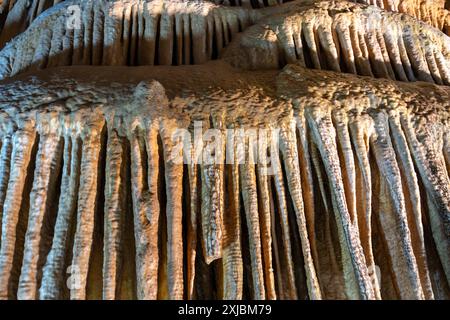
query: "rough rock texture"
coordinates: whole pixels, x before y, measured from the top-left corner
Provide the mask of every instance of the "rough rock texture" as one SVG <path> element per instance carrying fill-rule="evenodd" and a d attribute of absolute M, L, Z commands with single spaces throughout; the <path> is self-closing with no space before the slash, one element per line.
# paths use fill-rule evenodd
<path fill-rule="evenodd" d="M 447 1 L 435 0 L 389 0 L 385 1 L 379 0 L 357 0 L 357 2 L 377 6 L 385 10 L 406 13 L 435 27 L 447 34 L 450 35 L 450 12 L 446 9 L 450 6 L 450 2 L 444 3 Z"/>
<path fill-rule="evenodd" d="M 415 15 L 400 6 L 422 10 L 426 4 L 409 1 L 378 1 L 375 7 L 343 1 L 295 1 L 283 4 L 267 1 L 212 2 L 192 1 L 92 1 L 70 0 L 38 13 L 53 5 L 52 1 L 28 1 L 33 7 L 7 32 L 22 32 L 0 51 L 0 299 L 428 299 L 450 299 L 450 40 L 427 15 Z M 82 29 L 67 29 L 65 12 L 70 4 L 81 5 Z M 193 146 L 180 142 L 180 131 L 190 139 L 216 128 L 215 135 Z M 21 1 L 0 1 L 1 19 L 7 21 Z M 262 132 L 268 143 L 261 146 L 252 139 L 251 130 Z M 250 161 L 256 146 L 269 163 Z M 245 130 L 241 140 L 228 138 L 230 130 Z M 217 162 L 197 162 L 205 152 Z M 277 138 L 264 130 L 278 130 Z M 433 14 L 445 6 L 439 1 Z"/>
<path fill-rule="evenodd" d="M 2 0 L 0 3 L 0 49 L 14 37 L 22 32 L 42 13 L 47 9 L 61 2 L 72 2 L 65 0 Z M 386 1 L 374 0 L 353 0 L 353 2 L 358 2 L 363 4 L 374 5 L 389 11 L 402 12 L 407 13 L 420 20 L 424 21 L 448 34 L 450 33 L 450 17 L 449 12 L 450 2 L 443 0 L 390 0 Z M 279 5 L 291 1 L 281 0 L 214 0 L 210 1 L 194 0 L 190 1 L 180 0 L 177 2 L 190 2 L 195 3 L 209 2 L 224 6 L 240 6 L 246 8 L 255 8 L 255 9 Z M 297 0 L 296 3 L 310 4 L 322 1 L 320 0 Z M 97 0 L 96 3 L 101 2 L 107 2 L 104 0 Z"/>
<path fill-rule="evenodd" d="M 46 9 L 63 1 L 59 0 L 3 0 L 0 4 L 0 49 L 10 40 L 15 36 L 26 30 L 27 27 Z"/>
<path fill-rule="evenodd" d="M 37 19 L 31 27 L 12 41 L 0 52 L 2 62 L 0 78 L 16 74 L 27 69 L 45 68 L 53 66 L 81 65 L 161 65 L 200 64 L 217 57 L 224 46 L 228 45 L 234 35 L 248 26 L 252 20 L 249 9 L 221 7 L 208 3 L 159 1 L 67 1 L 49 10 Z M 77 28 L 67 28 L 67 22 L 72 12 L 67 9 L 74 5 L 79 5 L 80 20 L 74 20 L 74 26 L 79 23 Z"/>
<path fill-rule="evenodd" d="M 343 72 L 407 81 L 414 81 L 418 80 L 450 85 L 450 38 L 436 29 L 403 14 L 387 12 L 372 6 L 363 6 L 346 2 L 321 2 L 311 6 L 296 8 L 280 15 L 267 17 L 241 34 L 226 51 L 224 58 L 236 67 L 248 69 L 273 68 L 296 62 L 309 68 L 326 69 Z"/>

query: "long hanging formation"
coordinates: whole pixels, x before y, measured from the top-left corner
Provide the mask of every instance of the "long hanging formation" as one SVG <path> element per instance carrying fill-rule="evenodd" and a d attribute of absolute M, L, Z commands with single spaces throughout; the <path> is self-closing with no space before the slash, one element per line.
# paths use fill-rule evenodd
<path fill-rule="evenodd" d="M 450 299 L 450 42 L 446 7 L 442 2 L 418 1 L 213 1 L 29 1 L 0 1 L 0 39 L 13 38 L 0 51 L 0 299 Z M 82 15 L 77 28 L 67 28 L 68 8 L 77 5 Z"/>

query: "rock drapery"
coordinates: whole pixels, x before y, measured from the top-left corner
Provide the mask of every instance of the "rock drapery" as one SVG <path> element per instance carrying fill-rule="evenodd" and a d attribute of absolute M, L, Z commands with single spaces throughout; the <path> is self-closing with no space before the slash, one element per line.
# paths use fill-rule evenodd
<path fill-rule="evenodd" d="M 445 34 L 448 18 L 444 3 L 425 1 L 292 1 L 211 2 L 195 1 L 31 1 L 32 6 L 20 11 L 27 19 L 10 16 L 21 0 L 0 2 L 4 39 L 18 33 L 0 52 L 0 216 L 0 298 L 5 299 L 350 299 L 450 299 L 450 87 L 450 38 Z M 196 152 L 173 140 L 180 127 L 193 136 L 198 123 L 221 132 L 215 150 L 233 150 L 233 158 L 239 154 L 236 142 L 225 139 L 227 129 L 279 129 L 278 155 L 269 166 L 257 163 L 179 163 L 173 160 L 174 154 L 194 159 Z M 81 6 L 81 29 L 67 29 L 65 13 L 70 5 Z M 251 140 L 244 138 L 245 152 L 251 153 Z M 212 147 L 206 140 L 201 149 L 202 153 Z M 20 22 L 20 27 L 12 27 L 8 21 Z"/>
<path fill-rule="evenodd" d="M 9 43 L 0 53 L 0 79 L 28 70 L 71 65 L 166 65 L 199 64 L 222 57 L 237 67 L 246 69 L 275 68 L 297 61 L 309 67 L 408 81 L 418 80 L 448 85 L 450 81 L 450 38 L 433 27 L 417 21 L 407 14 L 388 12 L 377 8 L 344 1 L 318 2 L 302 1 L 260 10 L 254 10 L 242 7 L 223 7 L 208 3 L 158 1 L 67 1 L 49 10 L 22 34 Z M 68 7 L 80 5 L 79 28 L 67 29 Z M 233 41 L 234 37 L 244 30 L 243 34 Z"/>

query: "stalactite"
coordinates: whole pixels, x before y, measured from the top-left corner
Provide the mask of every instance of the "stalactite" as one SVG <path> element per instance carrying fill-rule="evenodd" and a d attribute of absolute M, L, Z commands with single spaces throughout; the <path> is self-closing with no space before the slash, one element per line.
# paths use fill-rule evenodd
<path fill-rule="evenodd" d="M 297 137 L 297 153 L 299 164 L 298 173 L 301 178 L 301 188 L 304 205 L 305 219 L 304 223 L 306 226 L 308 237 L 310 244 L 312 257 L 315 262 L 314 266 L 316 269 L 316 273 L 318 273 L 319 263 L 315 225 L 314 198 L 313 189 L 313 176 L 311 160 L 309 156 L 309 146 L 307 134 L 306 123 L 303 117 L 296 117 Z M 296 186 L 296 190 L 300 190 L 300 186 Z"/>
<path fill-rule="evenodd" d="M 370 119 L 359 117 L 349 124 L 351 137 L 357 157 L 357 161 L 356 192 L 358 216 L 358 223 L 361 242 L 364 251 L 365 257 L 375 294 L 377 299 L 381 299 L 380 285 L 376 273 L 376 268 L 374 259 L 372 233 L 372 190 L 371 172 L 369 154 L 368 128 L 370 127 Z"/>
<path fill-rule="evenodd" d="M 296 214 L 297 223 L 301 241 L 301 245 L 305 262 L 305 266 L 307 278 L 308 291 L 310 299 L 321 299 L 322 295 L 316 273 L 316 268 L 314 264 L 314 254 L 311 253 L 311 247 L 307 227 L 306 228 L 307 221 L 305 217 L 303 201 L 300 182 L 301 176 L 299 166 L 298 152 L 296 148 L 296 138 L 293 119 L 286 127 L 282 128 L 281 137 L 281 150 L 283 154 L 288 186 Z"/>
<path fill-rule="evenodd" d="M 197 254 L 197 238 L 198 226 L 197 222 L 199 213 L 199 202 L 200 202 L 198 190 L 199 181 L 198 176 L 198 170 L 197 163 L 194 159 L 194 150 L 191 150 L 190 156 L 191 162 L 188 166 L 190 204 L 187 221 L 187 259 L 187 285 L 186 283 L 187 291 L 187 299 L 192 299 L 195 297 L 194 286 L 196 270 L 195 265 Z M 226 261 L 232 261 L 231 259 Z M 224 273 L 227 274 L 226 270 Z"/>
<path fill-rule="evenodd" d="M 314 168 L 316 178 L 319 185 L 318 187 L 323 205 L 325 218 L 324 225 L 324 246 L 328 252 L 328 257 L 329 259 L 326 266 L 328 270 L 322 270 L 321 276 L 324 277 L 320 280 L 324 283 L 326 282 L 325 278 L 325 272 L 329 280 L 337 290 L 342 292 L 337 293 L 337 297 L 341 298 L 345 297 L 343 285 L 342 272 L 342 266 L 338 266 L 337 252 L 336 251 L 338 246 L 335 246 L 332 236 L 332 220 L 334 217 L 331 206 L 331 199 L 329 199 L 326 187 L 327 183 L 324 172 L 322 172 L 321 161 L 318 150 L 311 137 L 310 137 L 308 142 L 310 149 L 311 161 Z"/>
<path fill-rule="evenodd" d="M 273 177 L 275 188 L 275 192 L 274 196 L 277 201 L 277 206 L 281 228 L 281 247 L 283 248 L 283 252 L 281 253 L 284 257 L 285 264 L 284 269 L 286 280 L 286 285 L 284 289 L 284 294 L 290 299 L 297 299 L 297 290 L 295 282 L 292 248 L 292 240 L 290 234 L 290 228 L 288 216 L 288 211 L 285 190 L 286 189 L 283 178 L 283 174 L 281 165 L 277 159 L 271 163 L 274 171 Z"/>
<path fill-rule="evenodd" d="M 124 182 L 127 180 L 124 178 L 125 158 L 125 152 L 122 142 L 116 130 L 108 128 L 107 156 L 106 161 L 107 166 L 105 169 L 106 174 L 105 191 L 105 218 L 104 222 L 105 226 L 104 245 L 103 278 L 103 299 L 108 300 L 117 299 L 118 288 L 123 260 L 123 236 L 125 221 L 125 207 L 124 202 L 126 199 Z"/>
<path fill-rule="evenodd" d="M 4 204 L 5 199 L 8 186 L 8 182 L 10 173 L 11 157 L 12 146 L 11 141 L 11 137 L 8 133 L 2 140 L 0 155 L 0 169 L 1 167 L 0 176 L 0 221 L 2 221 Z M 1 245 L 2 233 L 2 229 L 0 224 L 0 247 Z"/>
<path fill-rule="evenodd" d="M 201 170 L 202 197 L 201 216 L 202 243 L 205 261 L 209 264 L 213 261 L 222 257 L 222 244 L 224 205 L 224 169 L 222 163 L 224 163 L 224 153 L 222 147 L 223 142 L 223 137 L 215 137 L 220 145 L 211 146 L 211 156 L 218 160 L 219 165 L 211 164 L 206 163 L 200 166 Z M 205 148 L 210 148 L 209 144 L 205 144 Z"/>
<path fill-rule="evenodd" d="M 272 246 L 272 233 L 271 212 L 268 175 L 268 168 L 264 166 L 259 168 L 257 175 L 260 201 L 259 204 L 260 208 L 261 236 L 262 245 L 264 260 L 264 275 L 267 299 L 271 300 L 276 298 L 275 281 L 273 269 Z"/>
<path fill-rule="evenodd" d="M 327 170 L 327 174 L 331 185 L 332 193 L 333 207 L 336 213 L 340 241 L 344 244 L 342 250 L 343 261 L 346 289 L 346 293 L 349 298 L 353 298 L 374 299 L 374 294 L 372 285 L 368 277 L 368 272 L 357 230 L 353 225 L 345 203 L 345 197 L 341 171 L 339 164 L 337 151 L 334 139 L 336 135 L 335 130 L 331 124 L 331 119 L 327 117 L 317 119 L 313 113 L 312 115 L 306 114 L 307 118 L 312 128 L 314 139 L 320 150 Z"/>

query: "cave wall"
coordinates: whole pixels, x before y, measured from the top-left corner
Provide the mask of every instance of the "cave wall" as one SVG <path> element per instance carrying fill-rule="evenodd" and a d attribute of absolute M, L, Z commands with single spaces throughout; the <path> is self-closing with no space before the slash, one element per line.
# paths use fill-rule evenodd
<path fill-rule="evenodd" d="M 360 1 L 159 1 L 18 1 L 0 1 L 0 299 L 448 299 L 450 295 L 450 50 L 448 2 L 424 0 Z M 263 132 L 269 143 L 261 146 L 245 134 L 240 143 L 227 137 L 239 129 Z M 192 147 L 175 139 L 180 132 L 191 139 L 213 128 L 215 137 Z M 249 156 L 256 148 L 271 159 L 269 163 L 252 162 Z M 81 17 L 76 28 L 68 28 L 67 20 L 73 17 L 75 5 Z M 205 154 L 216 162 L 201 162 Z"/>

